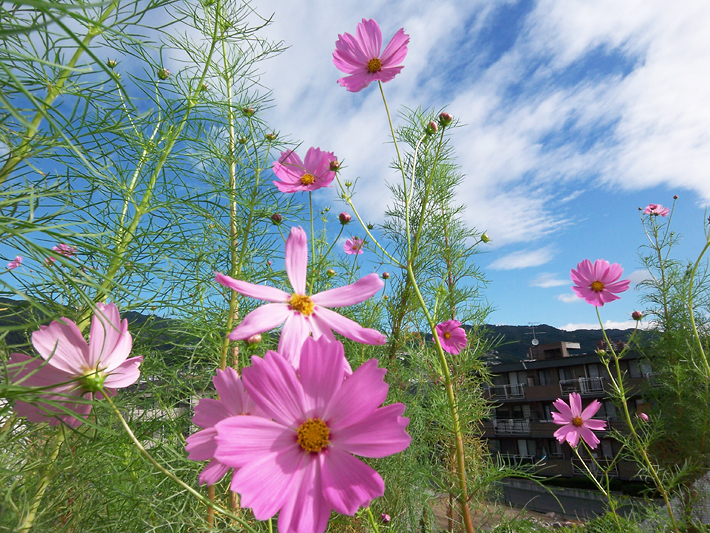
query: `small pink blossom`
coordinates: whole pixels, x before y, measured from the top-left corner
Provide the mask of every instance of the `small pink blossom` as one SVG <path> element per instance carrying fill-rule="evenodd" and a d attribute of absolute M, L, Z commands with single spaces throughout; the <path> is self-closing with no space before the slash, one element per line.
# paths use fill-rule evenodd
<path fill-rule="evenodd" d="M 363 18 L 362 22 L 357 25 L 357 36 L 346 33 L 339 35 L 336 44 L 336 49 L 333 53 L 333 62 L 338 69 L 349 75 L 338 80 L 339 84 L 351 92 L 357 92 L 365 88 L 373 81 L 387 82 L 394 78 L 404 67 L 400 64 L 406 57 L 409 37 L 401 28 L 393 37 L 382 52 L 382 32 L 377 22 L 373 19 L 367 20 Z"/>
<path fill-rule="evenodd" d="M 77 250 L 76 246 L 72 246 L 64 244 L 59 244 L 51 249 L 56 252 L 65 257 L 69 258 L 76 254 Z"/>
<path fill-rule="evenodd" d="M 102 386 L 109 396 L 116 395 L 116 389 L 126 387 L 134 383 L 140 375 L 139 367 L 143 357 L 128 358 L 132 347 L 132 338 L 128 330 L 128 320 L 121 321 L 117 305 L 98 303 L 92 319 L 88 345 L 74 321 L 63 318 L 39 329 L 32 334 L 32 344 L 41 357 L 40 359 L 17 353 L 11 354 L 10 363 L 16 370 L 11 375 L 12 382 L 26 386 L 43 388 L 39 396 L 54 403 L 53 405 L 42 402 L 32 404 L 21 401 L 15 403 L 15 412 L 33 422 L 47 422 L 56 426 L 61 420 L 73 427 L 79 427 L 91 410 L 91 403 L 78 403 L 72 398 L 90 400 L 104 398 L 100 390 Z M 68 414 L 56 404 L 73 413 Z"/>
<path fill-rule="evenodd" d="M 354 237 L 351 239 L 347 239 L 344 245 L 344 250 L 346 254 L 351 255 L 359 255 L 363 254 L 364 241 L 358 237 Z"/>
<path fill-rule="evenodd" d="M 602 259 L 596 260 L 594 264 L 586 259 L 577 265 L 577 270 L 571 269 L 571 278 L 575 285 L 571 288 L 578 296 L 594 306 L 598 307 L 621 298 L 614 293 L 624 292 L 629 288 L 630 280 L 625 280 L 618 281 L 624 270 L 616 263 L 612 264 Z"/>
<path fill-rule="evenodd" d="M 215 438 L 218 434 L 214 426 L 221 421 L 233 416 L 250 415 L 263 416 L 263 412 L 248 395 L 237 373 L 234 369 L 228 367 L 224 370 L 218 370 L 212 381 L 220 399 L 200 399 L 195 409 L 195 413 L 192 422 L 202 429 L 186 438 L 186 449 L 189 459 L 197 461 L 211 461 L 200 473 L 198 480 L 201 485 L 212 485 L 216 483 L 226 474 L 230 467 L 217 460 L 214 455 L 216 448 Z"/>
<path fill-rule="evenodd" d="M 273 163 L 273 171 L 280 180 L 273 182 L 280 191 L 286 193 L 292 193 L 304 191 L 313 191 L 330 185 L 335 176 L 335 172 L 330 169 L 331 162 L 337 160 L 332 152 L 324 152 L 319 148 L 311 147 L 306 154 L 305 162 L 292 150 L 283 152 L 278 161 Z"/>
<path fill-rule="evenodd" d="M 277 352 L 288 359 L 295 368 L 299 367 L 300 350 L 303 343 L 311 334 L 316 338 L 322 337 L 335 342 L 334 331 L 356 342 L 380 345 L 386 342 L 385 335 L 373 329 L 364 328 L 357 323 L 327 308 L 342 307 L 358 304 L 371 297 L 385 285 L 375 272 L 364 277 L 353 284 L 328 290 L 311 296 L 306 295 L 306 285 L 308 254 L 307 235 L 301 227 L 293 227 L 286 242 L 285 259 L 286 272 L 293 289 L 291 294 L 276 288 L 248 283 L 216 272 L 215 279 L 220 284 L 246 296 L 272 302 L 258 308 L 246 315 L 242 321 L 227 337 L 231 340 L 244 340 L 257 333 L 265 332 L 283 324 Z"/>
<path fill-rule="evenodd" d="M 606 429 L 606 421 L 591 419 L 601 407 L 600 401 L 594 400 L 583 410 L 581 397 L 577 392 L 569 393 L 569 406 L 560 398 L 553 402 L 554 407 L 560 412 L 552 412 L 553 423 L 564 426 L 553 433 L 560 443 L 567 441 L 572 447 L 576 447 L 580 437 L 594 450 L 600 441 L 593 432 Z"/>
<path fill-rule="evenodd" d="M 332 509 L 341 514 L 354 515 L 359 508 L 368 506 L 372 500 L 384 494 L 384 481 L 374 469 L 352 455 L 378 459 L 400 452 L 409 446 L 411 438 L 405 430 L 410 420 L 402 416 L 405 406 L 400 403 L 379 407 L 387 397 L 388 386 L 384 381 L 385 369 L 378 368 L 377 359 L 368 360 L 346 379 L 340 359 L 344 357 L 343 344 L 322 338 L 309 338 L 303 343 L 298 374 L 279 354 L 269 351 L 264 358 L 252 357 L 252 367 L 244 368 L 242 378 L 247 393 L 266 416 L 239 416 L 226 418 L 214 425 L 217 432 L 215 458 L 223 464 L 235 468 L 230 490 L 240 493 L 242 506 L 252 509 L 257 520 L 266 520 L 278 513 L 278 530 L 282 533 L 322 533 L 326 530 Z"/>
<path fill-rule="evenodd" d="M 9 262 L 7 266 L 8 270 L 12 270 L 19 267 L 22 263 L 23 261 L 23 257 L 18 255 L 19 256 L 16 256 L 14 260 Z"/>
<path fill-rule="evenodd" d="M 666 207 L 665 208 L 659 204 L 650 204 L 643 210 L 643 214 L 655 216 L 659 216 L 666 217 L 670 214 L 670 208 Z"/>
<path fill-rule="evenodd" d="M 467 345 L 467 337 L 465 331 L 461 326 L 460 322 L 456 320 L 449 320 L 436 325 L 436 331 L 438 336 L 443 350 L 448 353 L 456 355 Z"/>

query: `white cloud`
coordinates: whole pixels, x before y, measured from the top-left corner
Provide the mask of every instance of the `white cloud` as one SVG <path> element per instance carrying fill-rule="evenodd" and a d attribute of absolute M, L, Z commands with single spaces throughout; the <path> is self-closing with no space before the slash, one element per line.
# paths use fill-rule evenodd
<path fill-rule="evenodd" d="M 547 272 L 543 272 L 529 282 L 530 285 L 535 287 L 548 288 L 569 285 L 572 283 L 569 279 L 559 279 L 556 274 L 551 273 Z"/>
<path fill-rule="evenodd" d="M 547 263 L 552 260 L 554 254 L 549 246 L 538 250 L 524 250 L 511 253 L 496 260 L 488 266 L 495 270 L 507 270 L 520 269 L 538 266 Z"/>
<path fill-rule="evenodd" d="M 583 300 L 573 293 L 564 293 L 559 295 L 558 294 L 557 299 L 563 302 L 568 304 L 571 303 L 576 303 L 581 301 Z"/>
<path fill-rule="evenodd" d="M 644 270 L 637 270 L 624 277 L 631 281 L 631 285 L 635 286 L 639 283 L 646 280 L 652 279 L 651 273 L 647 270 L 643 269 Z"/>
<path fill-rule="evenodd" d="M 615 321 L 607 320 L 604 324 L 604 329 L 633 329 L 636 325 L 636 321 L 632 320 L 624 321 Z M 569 323 L 558 328 L 567 331 L 572 331 L 582 329 L 600 329 L 600 325 L 597 321 L 596 323 Z M 648 329 L 652 324 L 642 321 L 639 324 L 639 329 Z"/>

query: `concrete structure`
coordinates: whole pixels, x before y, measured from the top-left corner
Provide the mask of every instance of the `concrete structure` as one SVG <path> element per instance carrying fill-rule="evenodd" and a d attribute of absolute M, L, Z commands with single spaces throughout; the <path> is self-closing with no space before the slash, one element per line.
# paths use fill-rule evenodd
<path fill-rule="evenodd" d="M 528 359 L 520 362 L 490 365 L 490 370 L 493 375 L 493 384 L 488 389 L 488 396 L 495 406 L 491 418 L 483 423 L 483 436 L 487 439 L 490 451 L 507 461 L 518 463 L 541 463 L 537 473 L 548 476 L 558 475 L 568 477 L 584 474 L 584 466 L 576 457 L 567 443 L 561 444 L 552 436 L 560 426 L 552 422 L 553 401 L 562 397 L 566 402 L 570 392 L 579 392 L 585 407 L 595 398 L 603 405 L 594 418 L 606 419 L 608 428 L 624 432 L 625 428 L 614 402 L 609 399 L 609 376 L 598 354 L 573 354 L 579 347 L 578 343 L 558 342 L 533 346 L 528 349 Z M 625 375 L 625 383 L 630 396 L 628 402 L 629 411 L 634 414 L 644 411 L 647 406 L 641 397 L 642 383 L 651 377 L 650 366 L 633 351 L 627 353 L 621 361 L 621 368 Z M 598 432 L 601 443 L 593 452 L 596 460 L 603 467 L 610 465 L 621 446 L 605 432 Z M 627 481 L 637 473 L 634 462 L 620 461 L 609 470 L 611 475 Z M 590 469 L 597 468 L 590 459 L 584 459 Z M 597 347 L 604 350 L 606 343 L 600 342 Z M 619 350 L 624 344 L 614 343 Z"/>

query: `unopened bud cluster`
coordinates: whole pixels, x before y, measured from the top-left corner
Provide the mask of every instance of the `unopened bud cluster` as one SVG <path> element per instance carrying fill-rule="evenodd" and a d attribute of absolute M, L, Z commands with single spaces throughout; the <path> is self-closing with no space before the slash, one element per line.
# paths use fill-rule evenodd
<path fill-rule="evenodd" d="M 161 80 L 167 80 L 170 75 L 170 71 L 162 67 L 158 69 L 157 73 L 157 77 Z"/>

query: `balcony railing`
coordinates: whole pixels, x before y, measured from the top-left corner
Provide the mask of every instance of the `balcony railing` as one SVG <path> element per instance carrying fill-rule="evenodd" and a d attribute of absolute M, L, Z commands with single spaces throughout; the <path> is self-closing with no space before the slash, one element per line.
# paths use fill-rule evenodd
<path fill-rule="evenodd" d="M 507 384 L 505 385 L 495 385 L 489 387 L 489 393 L 491 398 L 505 399 L 516 398 L 525 398 L 525 384 Z"/>
<path fill-rule="evenodd" d="M 596 459 L 596 463 L 594 460 L 585 458 L 584 463 L 594 475 L 602 474 L 609 466 L 613 460 L 607 459 Z M 573 467 L 573 471 L 575 475 L 588 475 L 586 470 L 578 458 L 572 458 L 571 460 Z M 614 464 L 609 470 L 609 476 L 619 476 L 618 465 Z"/>
<path fill-rule="evenodd" d="M 531 462 L 535 460 L 535 458 L 533 455 L 521 454 L 514 454 L 506 453 L 504 454 L 499 454 L 500 457 L 507 462 L 514 463 Z"/>
<path fill-rule="evenodd" d="M 584 394 L 594 394 L 605 392 L 604 383 L 605 378 L 601 377 L 597 377 L 587 378 L 582 377 L 574 379 L 559 380 L 561 393 L 564 395 L 573 392 Z"/>
<path fill-rule="evenodd" d="M 529 420 L 506 419 L 495 419 L 493 422 L 494 429 L 496 434 L 529 434 L 531 433 Z"/>

